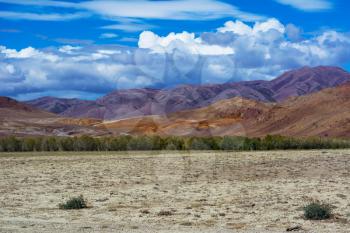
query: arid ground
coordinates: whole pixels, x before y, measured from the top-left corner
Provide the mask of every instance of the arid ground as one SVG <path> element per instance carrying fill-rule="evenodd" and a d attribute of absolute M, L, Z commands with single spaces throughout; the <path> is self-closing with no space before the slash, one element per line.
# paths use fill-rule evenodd
<path fill-rule="evenodd" d="M 0 232 L 204 232 L 285 232 L 288 227 L 299 226 L 303 229 L 298 232 L 350 232 L 350 150 L 320 150 L 316 151 L 233 152 L 131 152 L 109 153 L 32 153 L 0 154 Z M 309 221 L 304 219 L 302 207 L 311 199 L 317 199 L 331 204 L 334 208 L 334 216 L 329 221 Z M 88 200 L 90 208 L 81 210 L 59 210 L 58 204 L 81 194 Z"/>

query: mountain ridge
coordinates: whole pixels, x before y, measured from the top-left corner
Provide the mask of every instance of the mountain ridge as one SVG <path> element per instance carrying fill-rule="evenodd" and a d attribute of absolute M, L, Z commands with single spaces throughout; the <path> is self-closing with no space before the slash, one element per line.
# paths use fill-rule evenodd
<path fill-rule="evenodd" d="M 221 84 L 189 85 L 182 85 L 169 89 L 139 88 L 140 89 L 117 90 L 110 93 L 94 101 L 74 99 L 60 99 L 56 98 L 48 99 L 38 99 L 26 102 L 26 103 L 43 110 L 53 112 L 66 117 L 89 118 L 93 118 L 105 120 L 115 120 L 148 115 L 161 115 L 174 113 L 179 111 L 204 107 L 224 99 L 229 99 L 237 96 L 249 99 L 265 102 L 281 102 L 290 97 L 310 94 L 326 88 L 333 87 L 343 84 L 350 81 L 350 74 L 344 70 L 338 67 L 323 66 L 313 67 L 304 67 L 284 73 L 275 79 L 268 81 L 260 80 L 236 82 Z"/>
<path fill-rule="evenodd" d="M 331 137 L 350 138 L 350 82 L 337 87 L 329 88 L 308 95 L 290 98 L 280 103 L 267 103 L 244 99 L 237 97 L 231 99 L 219 101 L 209 106 L 197 109 L 187 110 L 163 116 L 145 116 L 137 118 L 120 120 L 113 122 L 103 122 L 102 125 L 117 135 L 129 134 L 134 135 L 161 135 L 168 136 L 172 135 L 179 136 L 222 136 L 227 135 L 255 137 L 261 137 L 271 134 L 298 137 L 318 136 L 325 137 Z"/>

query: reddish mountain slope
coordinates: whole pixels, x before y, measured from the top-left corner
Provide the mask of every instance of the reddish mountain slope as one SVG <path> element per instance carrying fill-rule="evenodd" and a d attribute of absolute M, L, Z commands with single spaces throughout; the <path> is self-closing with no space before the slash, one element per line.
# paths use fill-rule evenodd
<path fill-rule="evenodd" d="M 321 66 L 316 68 L 304 67 L 294 71 L 290 71 L 285 73 L 276 79 L 271 81 L 269 84 L 270 88 L 274 93 L 273 98 L 279 102 L 293 96 L 300 96 L 305 95 L 319 91 L 326 88 L 338 86 L 347 82 L 349 82 L 350 74 L 340 68 L 334 67 L 327 67 Z"/>
<path fill-rule="evenodd" d="M 271 104 L 238 98 L 220 101 L 212 105 L 198 109 L 179 112 L 163 116 L 149 116 L 102 123 L 102 125 L 115 134 L 149 134 L 172 135 L 195 135 L 199 136 L 222 135 L 236 135 L 254 137 L 264 136 L 268 134 L 277 134 L 291 136 L 315 136 L 340 137 L 350 137 L 350 84 L 346 84 L 335 88 L 326 89 L 322 91 L 305 96 L 295 97 L 278 104 Z"/>
<path fill-rule="evenodd" d="M 350 81 L 350 74 L 339 68 L 335 67 L 317 67 L 313 68 L 306 67 L 288 72 L 271 81 L 255 81 L 197 86 L 185 85 L 170 89 L 139 89 L 121 90 L 115 91 L 95 101 L 87 101 L 72 99 L 44 98 L 26 102 L 35 107 L 69 117 L 90 118 L 96 118 L 106 120 L 122 119 L 126 118 L 149 115 L 162 115 L 184 110 L 193 109 L 207 106 L 221 100 L 237 97 L 267 102 L 282 101 L 291 96 L 299 96 L 309 94 L 327 88 L 337 86 Z"/>
<path fill-rule="evenodd" d="M 248 134 L 254 136 L 262 136 L 268 134 L 279 134 L 293 136 L 312 136 L 314 135 L 336 137 L 350 137 L 350 84 L 346 84 L 335 88 L 331 88 L 306 96 L 304 96 L 288 100 L 271 109 L 270 111 L 249 127 Z"/>
<path fill-rule="evenodd" d="M 34 135 L 55 135 L 59 136 L 78 135 L 86 134 L 93 135 L 107 135 L 109 132 L 100 127 L 98 129 L 93 126 L 102 122 L 101 121 L 90 119 L 80 119 L 64 118 L 55 114 L 40 110 L 28 105 L 7 97 L 0 97 L 0 136 L 11 135 L 21 136 Z"/>
<path fill-rule="evenodd" d="M 273 106 L 270 104 L 236 97 L 231 99 L 219 101 L 209 106 L 197 109 L 183 111 L 161 116 L 157 115 L 141 117 L 137 117 L 129 119 L 115 121 L 105 122 L 101 125 L 115 134 L 148 134 L 171 135 L 194 135 L 199 136 L 222 135 L 229 130 L 235 130 L 237 135 L 241 135 L 242 129 L 241 122 L 254 118 L 258 118 L 266 113 Z"/>
<path fill-rule="evenodd" d="M 64 99 L 52 97 L 40 97 L 42 98 L 34 99 L 36 100 L 25 102 L 37 108 L 42 109 L 46 111 L 51 112 L 56 114 L 60 114 L 76 106 L 89 105 L 89 104 L 93 105 L 96 103 L 93 101 L 82 100 L 76 99 Z"/>
<path fill-rule="evenodd" d="M 33 107 L 27 104 L 22 103 L 10 98 L 6 97 L 1 97 L 0 95 L 0 117 L 1 119 L 6 118 L 14 119 L 26 117 L 24 118 L 47 118 L 54 117 L 55 115 L 51 113 L 40 110 Z"/>

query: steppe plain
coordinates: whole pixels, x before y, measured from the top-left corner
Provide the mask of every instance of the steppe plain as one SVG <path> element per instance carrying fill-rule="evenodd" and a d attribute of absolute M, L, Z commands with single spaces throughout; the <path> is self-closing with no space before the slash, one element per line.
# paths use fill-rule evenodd
<path fill-rule="evenodd" d="M 64 153 L 0 153 L 0 232 L 204 232 L 285 232 L 288 227 L 298 226 L 302 228 L 297 232 L 350 232 L 350 150 L 313 150 L 309 151 L 217 152 L 181 152 L 171 151 L 98 153 L 94 152 Z M 312 199 L 317 199 L 331 204 L 335 210 L 331 220 L 319 221 L 304 220 L 302 207 Z M 88 200 L 89 208 L 80 210 L 59 210 L 58 204 L 81 194 Z"/>

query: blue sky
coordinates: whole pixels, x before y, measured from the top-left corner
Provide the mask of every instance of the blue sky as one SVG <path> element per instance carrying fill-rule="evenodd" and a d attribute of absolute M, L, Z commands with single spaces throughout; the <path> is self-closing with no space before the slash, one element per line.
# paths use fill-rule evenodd
<path fill-rule="evenodd" d="M 78 1 L 50 0 L 0 0 L 0 80 L 3 84 L 0 88 L 0 95 L 6 95 L 20 99 L 29 99 L 47 95 L 93 99 L 116 89 L 144 87 L 165 87 L 184 84 L 221 83 L 222 82 L 273 78 L 286 70 L 302 66 L 335 65 L 350 70 L 350 21 L 348 15 L 350 2 L 346 0 L 221 0 L 187 0 L 159 1 L 137 0 L 126 1 L 120 0 L 82 0 Z M 86 67 L 90 67 L 90 72 L 86 72 Z"/>
<path fill-rule="evenodd" d="M 34 1 L 33 5 L 10 4 L 17 1 L 0 1 L 0 6 L 1 12 L 12 12 L 18 14 L 14 17 L 5 16 L 0 14 L 1 41 L 3 45 L 13 48 L 19 49 L 29 46 L 37 47 L 58 46 L 69 41 L 74 44 L 78 44 L 82 45 L 91 43 L 100 44 L 121 44 L 131 46 L 136 46 L 139 34 L 144 30 L 151 30 L 160 35 L 165 35 L 171 32 L 179 32 L 186 31 L 198 33 L 212 31 L 227 21 L 237 18 L 223 15 L 211 20 L 203 19 L 195 16 L 179 20 L 168 20 L 168 17 L 150 18 L 136 18 L 139 22 L 127 22 L 129 18 L 125 17 L 123 22 L 123 18 L 115 19 L 109 18 L 102 12 L 93 12 L 83 9 L 76 9 L 72 7 L 44 7 L 45 4 L 40 4 L 40 0 Z M 264 17 L 274 17 L 284 24 L 292 23 L 300 27 L 304 30 L 306 36 L 327 29 L 333 29 L 346 32 L 350 31 L 350 20 L 346 20 L 348 17 L 348 9 L 350 9 L 350 2 L 346 0 L 338 0 L 328 1 L 330 6 L 323 9 L 317 9 L 318 1 L 315 1 L 315 8 L 308 9 L 286 4 L 282 4 L 274 0 L 227 0 L 222 2 L 235 6 L 244 12 Z M 51 20 L 49 17 L 39 20 L 27 20 L 24 14 L 28 12 L 39 15 L 62 14 L 62 19 Z M 130 8 L 137 8 L 139 4 L 132 1 L 118 1 L 121 2 L 129 2 Z M 76 19 L 66 19 L 63 17 L 74 13 L 79 14 Z M 108 29 L 108 26 L 115 25 L 119 25 L 122 29 Z M 110 38 L 104 38 L 101 34 L 111 34 Z M 68 1 L 78 3 L 83 1 L 74 1 Z M 114 33 L 118 37 L 112 37 Z M 199 0 L 198 3 L 192 4 L 201 4 Z M 23 18 L 20 17 L 22 12 Z"/>

